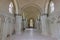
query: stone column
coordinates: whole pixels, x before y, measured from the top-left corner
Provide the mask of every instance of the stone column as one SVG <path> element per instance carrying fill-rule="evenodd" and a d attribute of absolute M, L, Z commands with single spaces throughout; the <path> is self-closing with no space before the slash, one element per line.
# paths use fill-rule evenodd
<path fill-rule="evenodd" d="M 9 32 L 10 36 L 12 36 L 13 30 L 14 29 L 13 18 L 10 17 L 9 20 Z"/>
<path fill-rule="evenodd" d="M 2 35 L 3 31 L 2 33 L 4 24 L 5 19 L 4 21 L 4 16 L 1 16 L 0 14 L 0 40 L 2 40 Z"/>
<path fill-rule="evenodd" d="M 24 23 L 24 28 L 28 27 L 27 26 L 27 20 L 25 18 Z"/>
<path fill-rule="evenodd" d="M 40 22 L 38 18 L 36 21 L 36 26 L 38 31 L 40 31 Z"/>
<path fill-rule="evenodd" d="M 42 34 L 47 35 L 48 34 L 48 30 L 46 29 L 48 29 L 47 22 L 47 15 L 42 15 L 41 17 L 42 29 Z"/>
<path fill-rule="evenodd" d="M 2 40 L 7 40 L 8 28 L 9 28 L 8 23 L 8 17 L 5 17 L 5 20 L 3 28 L 2 36 Z"/>
<path fill-rule="evenodd" d="M 22 20 L 22 16 L 17 15 L 16 18 L 16 26 L 17 24 L 16 28 L 16 32 L 17 34 L 21 34 L 21 29 L 22 25 L 21 27 Z"/>

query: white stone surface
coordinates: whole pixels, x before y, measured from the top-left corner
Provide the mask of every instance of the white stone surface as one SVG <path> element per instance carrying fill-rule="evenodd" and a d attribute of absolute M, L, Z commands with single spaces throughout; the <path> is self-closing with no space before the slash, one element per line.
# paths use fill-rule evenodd
<path fill-rule="evenodd" d="M 24 30 L 26 31 L 21 34 L 17 34 L 10 38 L 12 39 L 9 40 L 58 40 L 56 38 L 48 37 L 50 36 L 45 36 L 41 34 L 39 33 L 41 32 L 39 32 L 34 29 L 30 29 L 28 30 Z"/>
<path fill-rule="evenodd" d="M 2 22 L 3 23 L 2 26 L 3 24 L 2 29 L 2 34 L 1 34 L 2 36 L 2 40 L 6 40 L 7 38 L 8 33 L 11 37 L 13 30 L 13 20 L 11 20 L 15 17 L 11 16 L 12 17 L 8 16 L 5 16 L 4 14 L 4 23 Z"/>
<path fill-rule="evenodd" d="M 37 29 L 37 30 L 41 32 L 41 25 L 39 20 L 36 20 L 35 22 L 35 26 Z"/>
<path fill-rule="evenodd" d="M 22 20 L 22 16 L 16 16 L 16 25 L 17 25 L 15 29 L 16 29 L 16 33 L 20 34 L 21 33 L 21 29 L 22 25 L 21 27 Z"/>
<path fill-rule="evenodd" d="M 40 17 L 42 18 L 41 19 L 42 29 L 42 34 L 47 35 L 48 35 L 48 30 L 47 21 L 47 17 L 48 16 L 44 15 Z"/>
<path fill-rule="evenodd" d="M 8 21 L 6 16 L 5 21 L 3 28 L 2 36 L 2 40 L 6 40 L 6 39 L 8 32 Z"/>
<path fill-rule="evenodd" d="M 58 18 L 55 14 L 53 15 L 53 14 L 48 17 L 49 19 L 48 18 L 49 22 L 48 20 L 49 23 L 49 27 L 51 36 L 53 37 L 60 38 L 60 23 L 58 22 Z M 54 15 L 55 15 L 55 16 L 54 17 Z"/>

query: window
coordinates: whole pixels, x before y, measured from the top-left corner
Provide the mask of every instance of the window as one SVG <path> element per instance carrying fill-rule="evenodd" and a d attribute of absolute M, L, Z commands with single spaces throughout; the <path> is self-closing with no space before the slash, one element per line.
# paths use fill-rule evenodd
<path fill-rule="evenodd" d="M 33 19 L 30 19 L 30 27 L 33 27 Z"/>
<path fill-rule="evenodd" d="M 52 13 L 54 10 L 54 4 L 51 0 L 50 5 L 50 12 Z"/>
<path fill-rule="evenodd" d="M 9 7 L 9 13 L 11 13 L 12 15 L 13 11 L 13 4 L 14 3 L 10 2 Z"/>

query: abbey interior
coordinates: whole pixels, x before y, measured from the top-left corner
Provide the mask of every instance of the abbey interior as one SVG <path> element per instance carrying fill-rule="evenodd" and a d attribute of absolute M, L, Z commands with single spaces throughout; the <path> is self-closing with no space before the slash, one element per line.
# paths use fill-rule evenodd
<path fill-rule="evenodd" d="M 0 0 L 0 40 L 60 40 L 60 0 Z"/>

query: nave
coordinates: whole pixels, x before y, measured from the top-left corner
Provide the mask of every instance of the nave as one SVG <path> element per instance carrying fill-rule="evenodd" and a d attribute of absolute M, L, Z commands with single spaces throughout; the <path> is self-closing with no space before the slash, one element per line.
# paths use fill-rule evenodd
<path fill-rule="evenodd" d="M 60 40 L 60 0 L 0 0 L 0 40 Z M 37 28 L 35 29 L 26 29 L 28 28 Z M 24 32 L 20 32 L 23 31 L 24 30 Z"/>
<path fill-rule="evenodd" d="M 10 40 L 58 40 L 55 38 L 51 38 L 53 37 L 43 35 L 35 29 L 33 29 L 29 28 L 31 29 L 26 29 L 25 31 L 20 34 L 16 34 L 10 38 L 12 39 Z"/>

